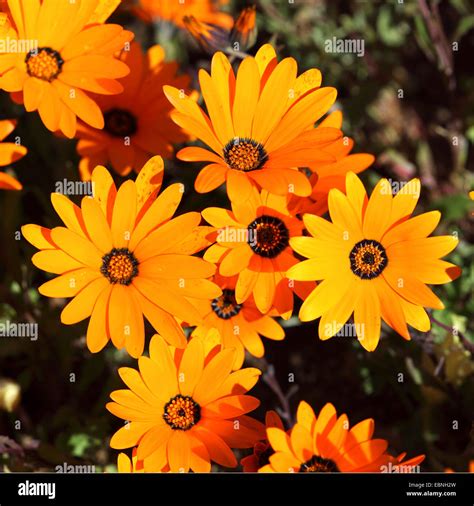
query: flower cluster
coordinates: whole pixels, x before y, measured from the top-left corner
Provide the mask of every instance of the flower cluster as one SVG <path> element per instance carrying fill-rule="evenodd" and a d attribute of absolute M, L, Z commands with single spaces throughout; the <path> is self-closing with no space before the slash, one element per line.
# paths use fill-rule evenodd
<path fill-rule="evenodd" d="M 381 472 L 385 466 L 418 465 L 424 456 L 407 461 L 388 452 L 388 441 L 375 437 L 372 418 L 351 426 L 345 413 L 339 416 L 330 402 L 317 415 L 304 400 L 298 404 L 296 424 L 286 428 L 276 414 L 269 411 L 265 425 L 250 415 L 261 402 L 249 394 L 262 372 L 256 367 L 243 367 L 246 357 L 264 358 L 266 343 L 285 339 L 284 325 L 292 316 L 304 322 L 318 319 L 319 339 L 333 338 L 352 321 L 359 344 L 370 353 L 378 347 L 383 321 L 406 341 L 410 340 L 410 327 L 424 333 L 431 327 L 426 308 L 443 309 L 443 303 L 427 285 L 447 284 L 461 275 L 459 267 L 442 259 L 458 245 L 455 236 L 431 236 L 441 219 L 438 210 L 413 215 L 422 187 L 415 178 L 396 191 L 389 180 L 380 178 L 369 197 L 359 175 L 375 161 L 371 154 L 352 152 L 355 143 L 342 132 L 342 112 L 333 109 L 338 91 L 322 84 L 321 72 L 314 68 L 301 72 L 294 57 L 279 59 L 273 46 L 265 43 L 254 55 L 240 55 L 238 60 L 219 50 L 213 55 L 208 69 L 199 69 L 197 90 L 192 89 L 192 77 L 178 70 L 177 62 L 168 60 L 161 45 L 143 49 L 130 30 L 107 22 L 116 4 L 105 8 L 96 0 L 67 2 L 31 0 L 26 8 L 21 2 L 7 0 L 1 38 L 38 40 L 37 47 L 20 52 L 0 54 L 0 87 L 28 112 L 37 111 L 47 130 L 78 141 L 79 177 L 92 183 L 93 192 L 77 204 L 61 193 L 52 193 L 51 202 L 63 224 L 52 228 L 27 223 L 22 229 L 23 237 L 39 250 L 32 257 L 33 266 L 54 276 L 39 287 L 41 296 L 70 299 L 61 311 L 61 322 L 69 326 L 88 319 L 86 341 L 89 352 L 98 353 L 109 343 L 138 361 L 137 368 L 122 367 L 117 371 L 127 388 L 111 392 L 107 410 L 126 423 L 111 437 L 111 448 L 131 451 L 131 458 L 120 452 L 117 469 L 126 472 L 210 472 L 212 462 L 230 469 L 239 465 L 234 450 L 253 448 L 255 453 L 241 461 L 245 470 L 267 472 Z M 249 9 L 235 22 L 208 0 L 187 0 L 183 9 L 177 3 L 142 0 L 134 10 L 144 21 L 163 20 L 189 32 L 212 49 L 220 32 L 251 41 L 256 11 Z M 206 162 L 195 178 L 196 193 L 225 190 L 229 205 L 177 213 L 186 188 L 180 182 L 164 186 L 164 159 L 173 159 L 175 144 L 182 144 L 175 157 L 182 162 Z M 0 145 L 0 165 L 8 165 L 27 153 L 21 145 L 4 143 Z M 8 174 L 0 174 L 0 188 L 21 189 L 21 184 Z M 1 139 L 13 131 L 14 121 L 0 121 Z"/>

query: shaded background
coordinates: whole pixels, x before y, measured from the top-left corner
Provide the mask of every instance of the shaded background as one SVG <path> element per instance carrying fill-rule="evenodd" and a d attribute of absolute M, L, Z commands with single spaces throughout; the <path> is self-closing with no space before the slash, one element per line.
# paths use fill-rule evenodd
<path fill-rule="evenodd" d="M 412 330 L 413 340 L 408 343 L 386 327 L 376 352 L 366 353 L 353 338 L 334 338 L 323 343 L 317 339 L 317 322 L 302 324 L 294 317 L 287 324 L 285 342 L 266 342 L 266 360 L 247 359 L 266 373 L 253 392 L 265 409 L 278 409 L 293 415 L 299 400 L 307 400 L 317 411 L 328 401 L 348 415 L 352 425 L 369 416 L 376 420 L 376 436 L 389 439 L 392 453 L 427 454 L 421 470 L 441 471 L 448 467 L 464 472 L 474 455 L 473 434 L 474 389 L 473 332 L 474 321 L 473 282 L 473 203 L 466 194 L 474 187 L 473 160 L 474 124 L 474 76 L 471 69 L 474 50 L 474 16 L 470 2 L 461 0 L 430 2 L 302 0 L 287 1 L 263 0 L 257 2 L 258 43 L 247 51 L 252 55 L 265 41 L 275 44 L 281 56 L 295 56 L 301 72 L 315 66 L 323 73 L 323 84 L 338 88 L 337 107 L 344 111 L 344 132 L 356 140 L 355 152 L 374 153 L 377 162 L 361 176 L 370 189 L 381 176 L 404 182 L 414 176 L 422 178 L 422 193 L 417 213 L 439 208 L 444 214 L 436 234 L 458 233 L 461 243 L 450 259 L 464 268 L 462 277 L 448 286 L 434 288 L 447 307 L 432 314 L 438 322 L 427 335 Z M 114 471 L 117 452 L 108 449 L 109 438 L 122 422 L 104 410 L 110 391 L 122 387 L 116 372 L 119 365 L 136 363 L 110 345 L 101 354 L 91 355 L 85 347 L 86 322 L 72 326 L 60 325 L 59 314 L 66 301 L 41 297 L 36 288 L 48 278 L 29 261 L 34 250 L 15 234 L 24 223 L 38 223 L 50 227 L 60 224 L 48 199 L 57 181 L 78 179 L 75 142 L 54 137 L 42 124 L 36 114 L 28 114 L 0 92 L 0 118 L 17 118 L 20 124 L 10 138 L 19 136 L 30 153 L 11 168 L 25 187 L 23 191 L 0 193 L 0 320 L 38 323 L 40 336 L 36 343 L 24 338 L 0 337 L 0 394 L 5 377 L 21 387 L 21 402 L 12 413 L 0 410 L 0 470 L 52 470 L 59 464 L 94 464 L 97 471 Z M 210 57 L 200 50 L 185 33 L 158 25 L 146 25 L 129 11 L 133 2 L 127 2 L 110 18 L 132 30 L 145 47 L 158 42 L 165 46 L 168 56 L 179 59 L 183 71 L 196 77 L 196 68 L 209 66 Z M 187 188 L 180 211 L 199 210 L 210 205 L 228 205 L 222 190 L 200 197 L 191 188 L 198 167 L 173 160 L 166 162 L 165 186 L 180 180 Z M 326 39 L 364 39 L 365 55 L 325 53 Z M 224 9 L 236 16 L 247 2 L 231 1 Z M 263 420 L 264 411 L 261 407 L 256 416 Z"/>

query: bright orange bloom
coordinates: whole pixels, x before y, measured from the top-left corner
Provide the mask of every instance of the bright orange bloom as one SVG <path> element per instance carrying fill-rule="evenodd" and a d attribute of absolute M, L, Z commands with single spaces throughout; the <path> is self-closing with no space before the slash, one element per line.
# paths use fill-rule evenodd
<path fill-rule="evenodd" d="M 187 161 L 203 161 L 212 162 L 201 170 L 195 182 L 197 192 L 206 193 L 226 182 L 228 196 L 233 201 L 247 199 L 255 186 L 279 195 L 307 196 L 311 194 L 311 185 L 307 177 L 296 168 L 319 162 L 329 163 L 335 161 L 335 156 L 321 149 L 342 136 L 341 130 L 334 128 L 312 128 L 315 122 L 321 118 L 335 101 L 337 91 L 333 88 L 320 88 L 321 74 L 317 69 L 311 69 L 297 77 L 297 62 L 292 58 L 286 58 L 278 63 L 274 49 L 268 44 L 259 49 L 255 57 L 247 57 L 241 63 L 236 77 L 228 59 L 223 53 L 217 52 L 212 59 L 211 76 L 202 68 L 199 73 L 200 86 L 207 109 L 208 115 L 190 98 L 182 95 L 178 89 L 168 86 L 164 87 L 165 94 L 177 110 L 172 113 L 173 120 L 185 130 L 193 134 L 214 151 L 197 147 L 186 147 L 177 153 L 178 158 Z"/>
<path fill-rule="evenodd" d="M 241 303 L 237 303 L 235 296 L 236 275 L 230 278 L 217 275 L 212 279 L 222 290 L 222 294 L 211 301 L 196 301 L 198 310 L 203 315 L 203 324 L 197 326 L 191 335 L 197 338 L 206 339 L 210 331 L 214 329 L 218 331 L 221 345 L 225 348 L 234 348 L 236 352 L 236 361 L 233 369 L 239 369 L 243 363 L 246 349 L 255 357 L 264 357 L 264 346 L 260 335 L 275 340 L 283 340 L 285 335 L 283 328 L 268 314 L 263 314 L 258 310 L 252 297 Z"/>
<path fill-rule="evenodd" d="M 328 211 L 328 194 L 331 189 L 335 188 L 345 191 L 345 182 L 347 172 L 359 173 L 365 170 L 374 162 L 374 155 L 364 153 L 350 154 L 354 144 L 353 139 L 345 136 L 336 140 L 323 149 L 334 156 L 337 161 L 329 163 L 319 163 L 311 164 L 307 167 L 312 173 L 310 180 L 312 187 L 312 194 L 308 197 L 300 197 L 292 196 L 289 205 L 292 212 L 300 214 L 309 213 L 321 216 Z M 330 114 L 319 124 L 318 128 L 325 128 L 329 127 L 341 129 L 343 117 L 341 111 L 335 111 Z"/>
<path fill-rule="evenodd" d="M 128 66 L 115 58 L 114 53 L 123 48 L 124 44 L 133 38 L 133 34 L 118 25 L 98 24 L 96 8 L 101 8 L 98 0 L 61 1 L 59 6 L 57 0 L 30 0 L 26 2 L 19 0 L 7 0 L 8 18 L 0 36 L 7 51 L 0 54 L 0 88 L 13 94 L 15 100 L 24 104 L 27 111 L 38 111 L 45 126 L 52 131 L 61 130 L 69 139 L 75 136 L 77 117 L 95 128 L 104 128 L 104 119 L 98 106 L 88 93 L 111 94 L 120 93 L 124 88 L 115 80 L 129 74 Z M 17 48 L 15 52 L 7 50 L 13 44 Z"/>
<path fill-rule="evenodd" d="M 16 121 L 12 120 L 0 120 L 0 166 L 2 167 L 7 166 L 25 156 L 28 150 L 23 146 L 16 144 L 17 143 L 2 142 L 14 129 L 16 125 Z M 13 177 L 3 172 L 0 172 L 0 189 L 13 190 L 18 190 L 22 189 L 21 183 Z"/>
<path fill-rule="evenodd" d="M 424 307 L 444 309 L 443 302 L 425 285 L 449 283 L 460 275 L 459 267 L 440 259 L 456 247 L 458 240 L 455 236 L 428 237 L 436 227 L 440 219 L 440 212 L 434 211 L 410 218 L 420 195 L 420 182 L 416 179 L 409 182 L 393 197 L 391 183 L 386 178 L 379 181 L 368 200 L 363 184 L 355 174 L 349 172 L 346 180 L 347 196 L 337 189 L 329 192 L 329 208 L 332 224 L 320 217 L 307 214 L 303 219 L 306 227 L 312 237 L 301 237 L 290 239 L 290 245 L 295 251 L 308 259 L 290 268 L 286 276 L 299 280 L 322 280 L 301 306 L 299 316 L 302 321 L 309 321 L 321 317 L 319 325 L 319 338 L 325 340 L 337 334 L 353 313 L 356 333 L 360 343 L 368 351 L 374 351 L 379 341 L 382 319 L 406 340 L 410 339 L 407 324 L 423 332 L 430 330 L 430 321 Z"/>
<path fill-rule="evenodd" d="M 200 21 L 231 29 L 233 22 L 232 17 L 224 12 L 219 11 L 219 7 L 225 3 L 223 0 L 139 0 L 138 14 L 146 20 L 159 19 L 173 23 L 180 28 L 184 28 L 183 18 L 187 16 L 192 16 Z"/>
<path fill-rule="evenodd" d="M 280 428 L 267 428 L 267 437 L 275 453 L 269 457 L 269 463 L 258 470 L 262 472 L 380 472 L 382 466 L 388 464 L 391 458 L 386 452 L 387 442 L 382 439 L 372 439 L 374 428 L 374 423 L 373 419 L 367 419 L 350 428 L 348 419 L 345 414 L 338 417 L 334 406 L 328 402 L 316 417 L 312 408 L 303 400 L 299 405 L 297 412 L 297 422 L 289 434 Z"/>
<path fill-rule="evenodd" d="M 269 463 L 269 458 L 273 451 L 269 442 L 266 438 L 255 443 L 252 454 L 241 459 L 240 463 L 242 466 L 244 472 L 258 472 L 259 469 Z M 267 411 L 265 419 L 265 423 L 266 429 L 274 427 L 284 430 L 284 426 L 280 417 L 275 411 Z"/>
<path fill-rule="evenodd" d="M 200 213 L 191 212 L 172 218 L 183 196 L 181 184 L 170 185 L 158 197 L 163 173 L 163 163 L 161 157 L 154 157 L 143 168 L 135 182 L 128 180 L 117 190 L 108 171 L 100 166 L 93 171 L 94 197 L 85 196 L 80 208 L 62 194 L 54 193 L 51 198 L 54 207 L 66 226 L 50 229 L 28 224 L 21 228 L 25 238 L 41 250 L 32 257 L 33 264 L 40 269 L 60 275 L 38 287 L 41 294 L 50 297 L 73 297 L 61 312 L 61 322 L 70 325 L 90 317 L 87 333 L 87 344 L 91 352 L 99 352 L 110 339 L 119 350 L 124 347 L 132 357 L 140 357 L 144 347 L 144 317 L 176 346 L 183 347 L 187 341 L 175 317 L 185 319 L 195 325 L 201 323 L 201 316 L 192 303 L 193 298 L 213 299 L 221 294 L 220 288 L 206 279 L 215 274 L 215 266 L 192 255 L 210 244 L 204 237 L 209 231 L 209 227 L 200 227 Z"/>
<path fill-rule="evenodd" d="M 235 467 L 237 462 L 231 448 L 249 448 L 263 436 L 264 426 L 246 414 L 259 407 L 259 400 L 246 394 L 256 383 L 261 373 L 258 369 L 247 368 L 232 373 L 235 351 L 216 348 L 206 355 L 201 339 L 191 339 L 184 351 L 167 345 L 161 336 L 155 334 L 150 343 L 150 357 L 141 356 L 138 362 L 139 371 L 129 368 L 119 368 L 119 374 L 129 389 L 115 391 L 110 395 L 113 401 L 106 406 L 111 413 L 129 422 L 115 433 L 110 442 L 111 448 L 122 449 L 137 446 L 137 460 L 142 461 L 145 472 L 159 472 L 169 470 L 173 472 L 209 472 L 213 461 L 225 467 Z"/>
<path fill-rule="evenodd" d="M 288 281 L 285 276 L 289 268 L 299 262 L 288 243 L 291 238 L 302 234 L 303 226 L 302 221 L 290 215 L 286 207 L 286 197 L 274 195 L 265 191 L 259 192 L 251 187 L 251 198 L 245 202 L 232 202 L 232 212 L 222 208 L 207 208 L 201 213 L 208 223 L 217 228 L 217 243 L 209 247 L 203 258 L 219 265 L 219 273 L 224 276 L 238 276 L 235 291 L 235 297 L 237 304 L 243 303 L 253 295 L 258 310 L 264 315 L 274 308 L 279 315 L 289 319 L 293 308 L 293 292 L 296 291 L 301 298 L 305 297 L 315 285 L 308 283 L 299 284 Z"/>
<path fill-rule="evenodd" d="M 77 149 L 82 158 L 79 165 L 82 180 L 89 180 L 93 169 L 97 165 L 105 165 L 110 162 L 111 166 L 118 174 L 125 176 L 133 169 L 137 172 L 153 154 L 157 154 L 169 159 L 173 152 L 172 144 L 186 140 L 187 136 L 171 120 L 169 116 L 172 107 L 166 99 L 162 90 L 163 84 L 172 84 L 188 92 L 189 76 L 176 76 L 177 62 L 166 62 L 163 48 L 158 45 L 154 46 L 144 53 L 138 43 L 132 43 L 130 50 L 122 51 L 120 58 L 131 70 L 128 76 L 120 80 L 125 92 L 117 95 L 94 97 L 105 118 L 104 130 L 100 130 L 79 122 L 77 135 L 79 139 Z"/>

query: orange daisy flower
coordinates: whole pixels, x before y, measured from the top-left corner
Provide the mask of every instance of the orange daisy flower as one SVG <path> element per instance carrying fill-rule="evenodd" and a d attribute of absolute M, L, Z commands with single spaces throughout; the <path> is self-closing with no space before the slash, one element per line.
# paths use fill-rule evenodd
<path fill-rule="evenodd" d="M 313 215 L 304 215 L 303 220 L 312 237 L 301 237 L 290 239 L 290 245 L 297 252 L 308 259 L 289 269 L 286 275 L 293 280 L 323 280 L 306 299 L 301 307 L 299 317 L 303 322 L 321 317 L 319 325 L 319 337 L 324 340 L 336 335 L 354 312 L 355 331 L 362 346 L 369 351 L 375 350 L 379 341 L 382 319 L 405 339 L 410 340 L 407 324 L 423 332 L 430 330 L 430 321 L 424 307 L 444 309 L 443 303 L 425 284 L 447 284 L 458 277 L 461 271 L 458 267 L 441 259 L 456 247 L 458 240 L 455 236 L 428 237 L 440 221 L 440 212 L 434 211 L 410 218 L 420 195 L 420 182 L 416 179 L 409 182 L 393 197 L 391 183 L 384 178 L 376 185 L 369 200 L 360 179 L 354 173 L 348 173 L 346 181 L 347 195 L 334 188 L 329 194 L 329 210 L 332 223 Z"/>
<path fill-rule="evenodd" d="M 263 440 L 255 443 L 252 454 L 241 459 L 240 463 L 242 466 L 244 472 L 258 472 L 259 469 L 269 463 L 269 458 L 273 451 L 270 444 L 266 438 Z M 267 411 L 265 419 L 265 423 L 266 429 L 275 427 L 284 430 L 284 426 L 280 417 L 275 411 Z"/>
<path fill-rule="evenodd" d="M 133 169 L 137 172 L 154 153 L 169 159 L 173 152 L 172 143 L 182 142 L 188 138 L 171 120 L 169 116 L 172 107 L 166 99 L 162 90 L 163 84 L 172 84 L 184 90 L 189 90 L 189 76 L 176 76 L 177 62 L 164 62 L 165 54 L 162 46 L 156 45 L 144 53 L 138 43 L 132 43 L 130 50 L 121 52 L 120 59 L 132 70 L 128 76 L 120 80 L 125 92 L 117 95 L 94 97 L 105 118 L 105 125 L 102 131 L 83 123 L 78 124 L 77 136 L 79 140 L 77 150 L 82 158 L 79 165 L 82 180 L 89 180 L 93 169 L 97 165 L 105 165 L 110 162 L 113 169 L 123 177 Z"/>
<path fill-rule="evenodd" d="M 347 172 L 359 173 L 367 169 L 374 162 L 374 156 L 366 153 L 350 154 L 354 144 L 353 139 L 345 136 L 336 140 L 323 149 L 335 157 L 336 161 L 331 163 L 322 163 L 310 164 L 307 169 L 311 170 L 310 180 L 312 187 L 312 192 L 310 196 L 306 197 L 301 197 L 291 196 L 289 207 L 293 213 L 297 214 L 310 213 L 320 216 L 328 211 L 328 196 L 330 189 L 336 188 L 345 192 L 345 182 Z M 325 128 L 329 127 L 341 129 L 342 126 L 343 116 L 341 111 L 335 111 L 330 114 L 319 124 L 318 128 Z"/>
<path fill-rule="evenodd" d="M 332 154 L 321 150 L 343 134 L 336 128 L 312 128 L 315 122 L 325 114 L 336 99 L 336 89 L 327 87 L 320 89 L 321 75 L 317 69 L 311 69 L 297 77 L 297 62 L 292 58 L 286 58 L 278 63 L 274 49 L 268 44 L 260 49 L 255 57 L 247 57 L 240 64 L 236 78 L 229 60 L 221 51 L 213 56 L 210 76 L 203 68 L 199 73 L 200 87 L 207 107 L 208 115 L 190 98 L 180 94 L 179 90 L 170 86 L 164 86 L 164 92 L 176 109 L 171 118 L 186 131 L 194 134 L 214 151 L 197 147 L 186 147 L 178 152 L 177 157 L 185 161 L 206 161 L 211 163 L 202 169 L 195 182 L 197 192 L 206 193 L 226 182 L 230 200 L 244 200 L 249 197 L 252 186 L 257 186 L 279 195 L 293 194 L 300 196 L 311 195 L 311 185 L 307 177 L 296 169 L 300 166 L 307 166 L 311 163 L 336 161 Z"/>
<path fill-rule="evenodd" d="M 267 428 L 267 437 L 275 453 L 270 456 L 268 464 L 259 469 L 260 472 L 380 472 L 381 466 L 387 464 L 391 457 L 386 453 L 387 443 L 384 439 L 373 439 L 374 423 L 373 419 L 366 419 L 349 429 L 349 422 L 345 413 L 338 417 L 336 410 L 332 404 L 327 403 L 316 416 L 312 408 L 303 400 L 298 406 L 297 415 L 297 422 L 288 434 L 281 428 Z"/>
<path fill-rule="evenodd" d="M 259 192 L 252 187 L 249 200 L 245 202 L 232 202 L 232 212 L 222 208 L 208 208 L 201 212 L 206 221 L 218 229 L 216 239 L 218 243 L 209 247 L 203 258 L 219 265 L 219 273 L 224 276 L 238 276 L 235 288 L 235 299 L 237 304 L 241 304 L 253 296 L 257 308 L 263 315 L 274 309 L 286 319 L 290 317 L 293 307 L 293 294 L 294 290 L 303 299 L 315 285 L 308 283 L 294 283 L 285 278 L 286 273 L 290 267 L 298 263 L 289 244 L 291 238 L 302 234 L 303 226 L 302 222 L 289 214 L 286 205 L 286 197 L 274 195 L 265 191 Z"/>
<path fill-rule="evenodd" d="M 16 126 L 16 120 L 0 120 L 0 166 L 2 167 L 7 166 L 22 158 L 27 153 L 27 149 L 23 146 L 14 143 L 6 142 L 1 142 L 13 131 Z M 22 190 L 22 185 L 18 180 L 6 173 L 0 171 L 0 189 L 13 190 Z"/>
<path fill-rule="evenodd" d="M 18 0 L 7 0 L 9 15 L 8 26 L 1 34 L 5 48 L 16 46 L 16 51 L 0 52 L 0 88 L 13 94 L 16 101 L 23 103 L 28 112 L 37 110 L 45 126 L 52 131 L 61 130 L 69 139 L 75 136 L 77 117 L 95 128 L 104 128 L 104 119 L 98 106 L 88 93 L 111 94 L 120 93 L 124 88 L 115 80 L 130 73 L 127 65 L 115 58 L 114 54 L 133 38 L 133 34 L 118 25 L 96 23 L 95 12 L 100 0 L 77 0 L 73 2 L 52 0 L 32 0 L 25 2 Z"/>
<path fill-rule="evenodd" d="M 130 356 L 137 357 L 142 354 L 144 346 L 144 317 L 175 346 L 183 347 L 187 341 L 175 317 L 184 318 L 194 324 L 201 323 L 201 316 L 192 303 L 193 298 L 213 299 L 221 294 L 220 288 L 206 279 L 214 274 L 216 266 L 191 255 L 210 244 L 204 237 L 209 231 L 209 227 L 199 227 L 200 213 L 191 212 L 172 219 L 183 195 L 181 184 L 170 185 L 157 197 L 163 173 L 163 163 L 161 157 L 154 157 L 144 167 L 135 182 L 128 180 L 117 190 L 109 173 L 105 168 L 99 166 L 93 171 L 94 197 L 83 197 L 81 207 L 77 206 L 66 197 L 57 193 L 52 194 L 51 201 L 66 226 L 47 229 L 34 224 L 22 227 L 24 237 L 41 251 L 32 257 L 33 264 L 40 269 L 60 275 L 39 287 L 39 293 L 49 297 L 73 297 L 61 312 L 61 322 L 70 325 L 90 317 L 87 333 L 87 344 L 91 352 L 99 352 L 110 339 L 118 349 L 125 347 Z"/>
<path fill-rule="evenodd" d="M 233 20 L 231 16 L 219 10 L 222 5 L 227 3 L 223 0 L 139 0 L 139 4 L 136 11 L 145 21 L 150 21 L 154 19 L 158 19 L 170 22 L 180 28 L 184 28 L 184 23 L 183 19 L 187 16 L 192 16 L 198 20 L 218 26 L 227 28 L 231 28 L 233 24 Z"/>
<path fill-rule="evenodd" d="M 233 367 L 237 369 L 242 366 L 246 350 L 256 357 L 264 357 L 264 346 L 260 335 L 275 340 L 283 340 L 285 335 L 283 329 L 271 315 L 261 313 L 256 306 L 252 296 L 242 303 L 237 303 L 235 295 L 236 276 L 229 278 L 216 274 L 212 280 L 222 289 L 222 295 L 210 301 L 196 301 L 199 312 L 203 315 L 203 324 L 196 327 L 191 336 L 205 340 L 212 328 L 218 331 L 223 348 L 234 348 L 236 352 L 236 361 Z"/>
<path fill-rule="evenodd" d="M 259 369 L 249 368 L 231 373 L 235 351 L 216 348 L 206 355 L 201 339 L 192 339 L 184 350 L 178 350 L 167 345 L 161 336 L 155 334 L 150 343 L 150 357 L 141 356 L 138 362 L 139 371 L 129 368 L 119 368 L 119 374 L 129 389 L 115 391 L 110 395 L 113 401 L 106 406 L 111 413 L 129 422 L 115 433 L 110 442 L 112 448 L 121 449 L 137 446 L 137 460 L 142 461 L 145 472 L 158 472 L 168 469 L 172 472 L 209 472 L 213 461 L 225 467 L 236 467 L 237 462 L 231 448 L 249 448 L 263 435 L 264 425 L 245 415 L 259 406 L 259 400 L 246 394 L 256 383 L 260 374 Z"/>

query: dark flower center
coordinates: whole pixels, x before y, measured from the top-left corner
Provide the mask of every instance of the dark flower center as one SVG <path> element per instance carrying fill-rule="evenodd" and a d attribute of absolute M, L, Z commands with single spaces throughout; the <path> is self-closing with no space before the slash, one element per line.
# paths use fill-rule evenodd
<path fill-rule="evenodd" d="M 216 298 L 211 301 L 211 306 L 213 310 L 219 318 L 226 320 L 231 318 L 235 316 L 240 312 L 241 308 L 241 304 L 237 304 L 235 297 L 235 291 L 228 289 L 224 289 L 222 295 Z"/>
<path fill-rule="evenodd" d="M 325 459 L 319 456 L 315 455 L 313 457 L 301 465 L 299 472 L 324 473 L 336 472 L 340 472 L 335 462 L 329 459 Z"/>
<path fill-rule="evenodd" d="M 124 109 L 114 108 L 104 113 L 104 130 L 114 137 L 129 137 L 133 135 L 137 132 L 137 121 L 135 115 Z"/>
<path fill-rule="evenodd" d="M 227 143 L 223 151 L 224 158 L 228 166 L 233 169 L 243 171 L 253 171 L 261 168 L 267 160 L 268 156 L 263 146 L 255 140 L 248 138 L 242 138 L 236 137 Z"/>
<path fill-rule="evenodd" d="M 181 430 L 185 431 L 190 429 L 197 423 L 198 423 L 201 417 L 201 407 L 189 396 L 183 396 L 179 394 L 174 397 L 165 405 L 164 409 L 163 418 L 170 427 L 175 430 Z"/>
<path fill-rule="evenodd" d="M 269 258 L 273 258 L 280 254 L 289 244 L 289 232 L 284 222 L 280 219 L 273 216 L 263 215 L 252 222 L 248 227 L 249 232 L 247 241 L 252 250 L 257 254 L 263 257 Z"/>
<path fill-rule="evenodd" d="M 58 51 L 48 47 L 44 47 L 40 48 L 36 48 L 28 52 L 25 58 L 27 73 L 33 77 L 50 82 L 54 80 L 61 72 L 64 61 Z"/>
<path fill-rule="evenodd" d="M 362 240 L 354 246 L 349 255 L 352 272 L 363 279 L 372 279 L 380 275 L 387 265 L 388 261 L 385 249 L 380 243 L 374 240 Z"/>
<path fill-rule="evenodd" d="M 138 261 L 134 255 L 126 248 L 114 248 L 102 257 L 102 262 L 101 273 L 108 279 L 111 284 L 118 284 L 129 285 L 133 279 L 138 273 Z"/>

